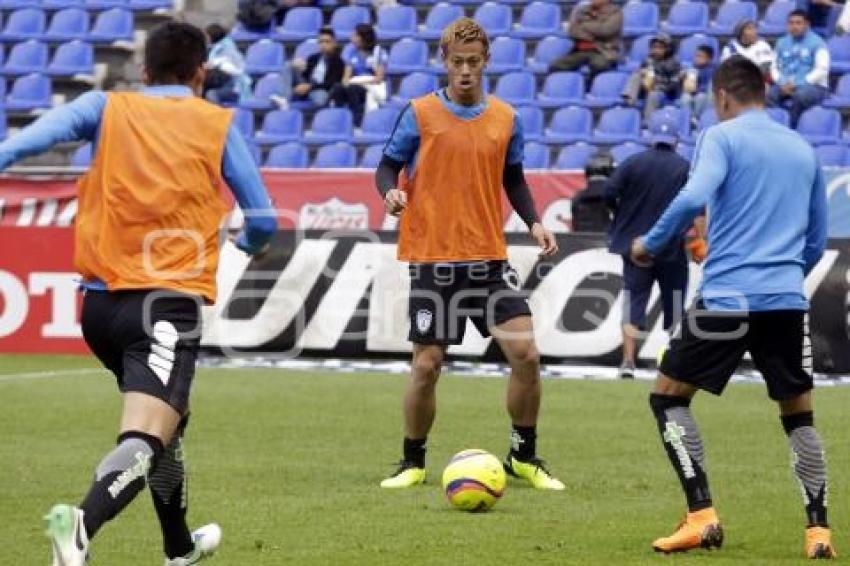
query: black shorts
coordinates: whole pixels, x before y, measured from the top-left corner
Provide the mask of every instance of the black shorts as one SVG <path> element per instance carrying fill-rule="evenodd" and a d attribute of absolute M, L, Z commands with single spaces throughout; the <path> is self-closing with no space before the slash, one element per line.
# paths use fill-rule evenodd
<path fill-rule="evenodd" d="M 740 362 L 745 352 L 749 351 L 756 367 L 761 373 L 767 385 L 769 396 L 776 401 L 792 399 L 813 388 L 811 346 L 808 329 L 807 313 L 799 310 L 781 310 L 744 313 L 737 312 L 707 311 L 700 300 L 687 314 L 679 332 L 674 338 L 660 365 L 660 372 L 676 380 L 687 383 L 717 395 L 721 394 Z"/>
<path fill-rule="evenodd" d="M 409 306 L 410 329 L 409 341 L 420 344 L 460 344 L 463 339 L 468 317 L 483 336 L 489 336 L 489 329 L 516 317 L 532 315 L 526 297 L 522 292 L 518 275 L 507 261 L 482 261 L 462 264 L 411 264 L 409 268 L 411 287 Z"/>
<path fill-rule="evenodd" d="M 623 313 L 623 323 L 633 325 L 642 330 L 646 329 L 647 309 L 653 285 L 657 281 L 659 286 L 663 309 L 663 324 L 665 329 L 669 329 L 678 323 L 683 313 L 688 279 L 688 263 L 684 251 L 673 260 L 655 262 L 649 267 L 642 267 L 634 264 L 628 256 L 623 256 L 623 284 L 626 295 Z"/>
<path fill-rule="evenodd" d="M 200 300 L 190 296 L 166 291 L 87 291 L 84 298 L 81 323 L 84 338 L 92 351 L 116 377 L 121 391 L 144 393 L 164 401 L 181 414 L 187 413 L 190 393 L 200 341 Z"/>

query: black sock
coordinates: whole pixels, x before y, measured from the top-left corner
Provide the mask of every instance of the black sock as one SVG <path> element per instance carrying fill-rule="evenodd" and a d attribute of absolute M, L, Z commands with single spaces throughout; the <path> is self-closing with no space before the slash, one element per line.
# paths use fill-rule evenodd
<path fill-rule="evenodd" d="M 425 459 L 427 438 L 419 439 L 412 439 L 405 437 L 403 443 L 403 459 L 407 462 L 412 464 L 420 468 L 424 468 L 425 464 Z"/>
<path fill-rule="evenodd" d="M 103 524 L 117 516 L 144 488 L 148 472 L 155 464 L 158 457 L 163 451 L 162 443 L 158 438 L 139 432 L 131 431 L 121 434 L 118 438 L 118 445 L 101 461 L 95 473 L 95 479 L 80 507 L 84 513 L 84 523 L 89 539 L 93 538 Z"/>
<path fill-rule="evenodd" d="M 690 399 L 683 397 L 655 394 L 650 394 L 650 405 L 655 416 L 665 449 L 685 491 L 689 511 L 693 512 L 713 506 L 707 479 L 702 441 L 689 407 Z"/>
<path fill-rule="evenodd" d="M 814 427 L 813 413 L 810 411 L 782 417 L 782 423 L 790 444 L 793 456 L 793 468 L 803 491 L 804 503 L 808 522 L 808 526 L 828 527 L 827 516 L 827 476 L 823 445 L 819 435 Z"/>
<path fill-rule="evenodd" d="M 524 426 L 512 425 L 510 437 L 510 441 L 511 445 L 510 454 L 520 461 L 531 461 L 536 455 L 536 426 Z"/>
<path fill-rule="evenodd" d="M 183 435 L 188 419 L 183 418 L 170 444 L 166 447 L 157 464 L 156 468 L 148 477 L 148 484 L 160 525 L 163 539 L 163 551 L 169 559 L 185 556 L 192 552 L 194 545 L 186 520 L 188 505 L 188 488 L 184 462 Z"/>

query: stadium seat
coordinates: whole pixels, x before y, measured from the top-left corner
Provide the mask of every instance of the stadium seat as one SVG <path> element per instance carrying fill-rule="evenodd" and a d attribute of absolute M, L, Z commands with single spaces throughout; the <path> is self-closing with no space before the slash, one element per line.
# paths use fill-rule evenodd
<path fill-rule="evenodd" d="M 548 126 L 544 132 L 544 141 L 549 144 L 566 144 L 590 140 L 593 121 L 593 115 L 589 109 L 581 106 L 570 106 L 557 110 L 553 115 Z"/>
<path fill-rule="evenodd" d="M 559 152 L 554 165 L 554 169 L 569 170 L 583 170 L 591 158 L 598 153 L 598 148 L 594 145 L 582 142 L 579 142 L 563 147 Z"/>
<path fill-rule="evenodd" d="M 757 6 L 754 2 L 742 0 L 725 0 L 720 6 L 717 12 L 715 20 L 711 24 L 709 28 L 709 33 L 713 35 L 720 36 L 732 35 L 735 26 L 742 20 L 747 20 L 758 21 L 758 10 Z"/>
<path fill-rule="evenodd" d="M 486 69 L 488 73 L 500 74 L 515 71 L 520 71 L 524 70 L 526 55 L 526 45 L 523 40 L 510 37 L 498 37 L 491 41 L 490 48 L 490 58 Z"/>
<path fill-rule="evenodd" d="M 841 128 L 842 122 L 840 113 L 836 110 L 815 106 L 805 111 L 800 117 L 797 127 L 797 131 L 811 144 L 816 145 L 838 143 L 841 137 Z"/>
<path fill-rule="evenodd" d="M 416 9 L 410 6 L 394 5 L 396 6 L 384 6 L 377 10 L 377 24 L 375 28 L 377 35 L 380 40 L 397 40 L 406 37 L 414 37 L 418 29 L 417 22 Z"/>
<path fill-rule="evenodd" d="M 619 104 L 623 102 L 622 93 L 629 79 L 629 74 L 617 71 L 609 71 L 598 74 L 595 78 L 592 84 L 589 92 L 585 98 L 584 104 L 594 108 L 604 108 Z"/>
<path fill-rule="evenodd" d="M 351 144 L 343 142 L 336 142 L 319 147 L 312 166 L 316 168 L 353 168 L 357 166 L 357 154 L 356 150 Z"/>
<path fill-rule="evenodd" d="M 37 109 L 49 108 L 51 105 L 52 93 L 51 82 L 49 78 L 43 75 L 37 74 L 32 74 L 17 78 L 13 84 L 6 98 L 6 106 L 7 110 L 29 111 Z"/>
<path fill-rule="evenodd" d="M 718 123 L 718 118 L 715 109 L 712 107 L 710 107 L 705 109 L 699 117 L 698 122 L 698 131 L 701 131 Z"/>
<path fill-rule="evenodd" d="M 573 43 L 571 39 L 565 37 L 555 36 L 547 36 L 538 42 L 533 55 L 527 63 L 527 69 L 539 74 L 543 74 L 548 73 L 550 64 L 555 60 L 571 51 L 573 47 Z"/>
<path fill-rule="evenodd" d="M 841 74 L 850 72 L 850 36 L 843 35 L 841 36 L 835 36 L 829 39 L 827 43 L 830 55 L 830 73 Z"/>
<path fill-rule="evenodd" d="M 621 144 L 611 147 L 609 151 L 613 159 L 615 166 L 619 165 L 625 161 L 625 160 L 634 155 L 642 152 L 648 149 L 643 144 L 631 142 L 626 142 Z"/>
<path fill-rule="evenodd" d="M 416 35 L 419 39 L 428 40 L 436 40 L 441 37 L 443 29 L 450 23 L 463 16 L 463 9 L 459 6 L 444 2 L 440 2 L 433 6 L 428 12 L 424 25 L 418 31 Z"/>
<path fill-rule="evenodd" d="M 89 12 L 76 8 L 69 8 L 56 12 L 53 16 L 47 29 L 44 35 L 44 40 L 58 42 L 77 40 L 87 40 L 90 23 Z"/>
<path fill-rule="evenodd" d="M 720 50 L 717 38 L 703 34 L 696 34 L 683 39 L 680 43 L 677 53 L 678 60 L 685 66 L 691 66 L 694 55 L 698 47 L 705 45 L 712 47 L 714 51 L 714 58 L 715 62 L 719 60 Z"/>
<path fill-rule="evenodd" d="M 259 167 L 262 165 L 263 158 L 262 157 L 262 151 L 259 146 L 249 141 L 246 145 L 256 166 Z"/>
<path fill-rule="evenodd" d="M 71 8 L 85 8 L 85 0 L 43 0 L 41 7 L 46 10 L 61 10 Z"/>
<path fill-rule="evenodd" d="M 87 143 L 82 145 L 75 150 L 71 158 L 70 163 L 71 167 L 87 168 L 91 164 L 92 156 L 92 143 Z"/>
<path fill-rule="evenodd" d="M 682 157 L 689 162 L 693 160 L 695 149 L 693 145 L 685 143 L 678 143 L 676 147 L 676 153 Z"/>
<path fill-rule="evenodd" d="M 536 82 L 534 75 L 532 73 L 519 71 L 520 72 L 512 72 L 501 76 L 497 82 L 494 94 L 503 100 L 513 105 L 533 104 L 535 102 Z"/>
<path fill-rule="evenodd" d="M 673 36 L 685 36 L 698 33 L 704 33 L 707 31 L 709 16 L 709 11 L 706 3 L 689 1 L 686 0 L 677 2 L 672 5 L 668 14 L 667 20 L 662 26 L 663 30 Z"/>
<path fill-rule="evenodd" d="M 246 141 L 252 140 L 254 133 L 254 114 L 249 110 L 239 108 L 234 111 L 234 115 L 231 123 L 232 123 L 243 136 Z"/>
<path fill-rule="evenodd" d="M 583 103 L 585 94 L 585 84 L 584 77 L 581 73 L 575 72 L 556 72 L 547 76 L 541 91 L 537 96 L 536 104 L 544 108 L 555 108 L 570 105 L 579 105 Z"/>
<path fill-rule="evenodd" d="M 419 97 L 434 91 L 438 88 L 438 81 L 437 77 L 429 73 L 415 72 L 405 76 L 401 81 L 397 93 L 391 98 L 390 102 L 397 106 L 403 106 L 407 104 L 410 99 Z"/>
<path fill-rule="evenodd" d="M 297 141 L 301 139 L 303 132 L 303 116 L 300 111 L 292 109 L 276 110 L 269 112 L 264 116 L 261 128 L 254 136 L 255 143 L 262 145 L 272 145 L 279 144 L 291 141 Z"/>
<path fill-rule="evenodd" d="M 846 164 L 848 156 L 848 151 L 846 146 L 839 144 L 826 144 L 815 147 L 815 152 L 820 162 L 820 165 L 826 167 L 836 167 L 843 166 Z"/>
<path fill-rule="evenodd" d="M 526 141 L 539 141 L 543 138 L 544 124 L 544 115 L 542 109 L 535 106 L 525 105 L 515 108 L 522 122 L 524 136 Z"/>
<path fill-rule="evenodd" d="M 593 132 L 593 142 L 599 144 L 620 144 L 626 142 L 638 142 L 640 138 L 640 130 L 641 122 L 640 113 L 636 108 L 616 107 L 604 111 L 600 117 L 597 126 Z"/>
<path fill-rule="evenodd" d="M 267 38 L 272 38 L 272 27 L 270 26 L 266 29 L 261 30 L 249 29 L 239 22 L 237 21 L 229 34 L 232 39 L 237 42 L 252 42 Z"/>
<path fill-rule="evenodd" d="M 94 49 L 91 44 L 77 40 L 58 45 L 50 63 L 47 68 L 47 74 L 53 76 L 93 75 L 94 71 Z"/>
<path fill-rule="evenodd" d="M 546 145 L 536 142 L 526 142 L 524 149 L 523 167 L 526 169 L 548 169 L 550 161 L 550 147 Z"/>
<path fill-rule="evenodd" d="M 679 123 L 678 140 L 688 143 L 692 141 L 691 124 L 692 115 L 689 109 L 675 106 L 666 106 L 655 111 L 657 113 L 662 111 L 673 116 L 675 120 Z M 648 139 L 651 133 L 648 130 L 644 132 L 644 142 L 648 143 Z"/>
<path fill-rule="evenodd" d="M 2 33 L 0 37 L 3 41 L 8 42 L 24 41 L 31 39 L 40 39 L 44 33 L 46 26 L 46 15 L 43 10 L 34 8 L 23 8 L 14 11 L 9 15 Z"/>
<path fill-rule="evenodd" d="M 87 40 L 97 43 L 112 42 L 124 40 L 132 40 L 134 32 L 134 20 L 132 12 L 122 9 L 115 8 L 100 13 L 96 19 Z"/>
<path fill-rule="evenodd" d="M 282 25 L 273 32 L 274 36 L 279 39 L 285 41 L 300 41 L 317 36 L 319 30 L 323 22 L 323 18 L 321 10 L 317 7 L 300 6 L 288 9 Z"/>
<path fill-rule="evenodd" d="M 146 11 L 169 10 L 174 7 L 172 0 L 128 0 L 128 7 L 134 11 Z"/>
<path fill-rule="evenodd" d="M 305 61 L 311 55 L 319 52 L 318 40 L 310 38 L 301 42 L 295 48 L 293 56 L 293 60 L 298 60 Z"/>
<path fill-rule="evenodd" d="M 831 95 L 822 103 L 825 107 L 836 108 L 843 108 L 850 107 L 850 74 L 844 74 L 840 78 L 832 95 Z"/>
<path fill-rule="evenodd" d="M 546 2 L 534 1 L 524 7 L 518 23 L 510 33 L 512 37 L 527 39 L 539 39 L 549 35 L 556 35 L 562 33 L 562 17 L 560 5 Z"/>
<path fill-rule="evenodd" d="M 362 168 L 375 169 L 377 168 L 382 158 L 385 145 L 383 144 L 374 144 L 366 147 L 360 160 L 359 166 Z"/>
<path fill-rule="evenodd" d="M 371 144 L 385 142 L 388 140 L 398 119 L 399 113 L 399 108 L 392 106 L 386 106 L 365 113 L 361 128 L 354 135 L 354 142 L 358 144 Z"/>
<path fill-rule="evenodd" d="M 338 41 L 351 37 L 355 29 L 358 24 L 367 24 L 371 22 L 371 17 L 368 8 L 361 6 L 341 6 L 334 10 L 330 20 L 330 25 L 333 30 Z"/>
<path fill-rule="evenodd" d="M 259 75 L 281 71 L 285 62 L 284 48 L 281 44 L 269 39 L 264 39 L 250 45 L 245 53 L 245 70 L 252 75 Z"/>
<path fill-rule="evenodd" d="M 488 1 L 478 7 L 474 13 L 474 18 L 485 30 L 490 37 L 509 34 L 512 26 L 512 13 L 510 7 L 496 2 Z"/>
<path fill-rule="evenodd" d="M 780 107 L 771 107 L 766 109 L 766 111 L 771 118 L 775 121 L 787 127 L 791 126 L 790 125 L 790 116 L 789 112 L 785 109 Z"/>
<path fill-rule="evenodd" d="M 788 14 L 796 8 L 795 1 L 785 0 L 775 0 L 767 7 L 763 18 L 759 23 L 759 33 L 766 36 L 777 35 L 783 35 L 786 31 Z"/>
<path fill-rule="evenodd" d="M 429 70 L 429 51 L 428 44 L 423 41 L 415 39 L 406 38 L 393 43 L 389 52 L 387 68 L 387 73 L 392 74 L 406 74 L 417 71 L 426 72 Z"/>
<path fill-rule="evenodd" d="M 274 168 L 306 168 L 308 164 L 308 150 L 303 144 L 296 142 L 289 142 L 275 146 L 268 152 L 264 166 Z"/>
<path fill-rule="evenodd" d="M 636 37 L 647 34 L 655 34 L 658 29 L 659 18 L 658 7 L 656 3 L 648 1 L 630 1 L 624 5 L 622 9 L 623 15 L 623 36 L 629 38 Z"/>
<path fill-rule="evenodd" d="M 90 10 L 106 10 L 114 8 L 126 8 L 128 4 L 128 0 L 85 0 L 86 8 Z"/>
<path fill-rule="evenodd" d="M 303 140 L 307 144 L 323 144 L 335 142 L 347 142 L 351 140 L 353 135 L 353 120 L 351 112 L 346 108 L 323 108 L 316 113 L 313 118 L 310 130 L 306 131 Z"/>
<path fill-rule="evenodd" d="M 40 4 L 40 0 L 0 0 L 0 9 L 5 10 L 15 10 L 19 9 L 28 8 L 42 7 Z"/>
<path fill-rule="evenodd" d="M 256 110 L 261 110 L 270 109 L 274 106 L 269 96 L 276 95 L 281 95 L 283 92 L 283 77 L 278 73 L 270 73 L 257 80 L 254 86 L 253 94 L 246 100 L 240 101 L 238 105 L 242 108 Z"/>
<path fill-rule="evenodd" d="M 8 126 L 7 117 L 4 109 L 0 107 L 0 140 L 5 140 L 8 135 Z"/>
<path fill-rule="evenodd" d="M 48 63 L 48 48 L 46 44 L 35 40 L 29 40 L 24 42 L 14 44 L 9 53 L 5 64 L 0 72 L 5 75 L 24 75 L 34 73 L 43 73 Z"/>

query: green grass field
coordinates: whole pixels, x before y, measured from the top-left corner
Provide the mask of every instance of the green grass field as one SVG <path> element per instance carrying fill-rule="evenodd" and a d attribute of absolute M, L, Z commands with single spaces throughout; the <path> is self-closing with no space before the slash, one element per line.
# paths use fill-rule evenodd
<path fill-rule="evenodd" d="M 428 485 L 403 492 L 384 492 L 376 485 L 399 455 L 401 376 L 212 369 L 199 371 L 193 394 L 193 419 L 188 438 L 192 524 L 218 521 L 224 529 L 223 546 L 211 565 L 343 564 L 386 565 L 429 564 L 640 564 L 695 563 L 778 564 L 802 562 L 803 517 L 800 493 L 790 468 L 787 445 L 775 411 L 761 386 L 733 385 L 722 400 L 703 395 L 694 405 L 705 437 L 714 495 L 728 536 L 722 551 L 666 558 L 652 554 L 649 541 L 672 530 L 683 511 L 683 498 L 659 443 L 647 402 L 648 382 L 546 381 L 539 450 L 568 486 L 565 493 L 542 493 L 512 481 L 502 500 L 490 514 L 467 514 L 449 509 L 438 486 L 441 469 L 453 452 L 477 446 L 503 456 L 508 440 L 502 380 L 446 377 L 441 385 L 438 420 L 430 442 Z M 55 501 L 78 502 L 87 486 L 95 463 L 114 441 L 119 413 L 119 399 L 111 379 L 88 358 L 0 356 L 0 565 L 49 565 L 49 553 L 40 517 Z M 817 422 L 829 450 L 831 519 L 839 552 L 850 553 L 850 436 L 846 433 L 850 388 L 822 388 L 816 397 Z M 95 565 L 122 566 L 162 564 L 159 535 L 150 499 L 145 491 L 118 520 L 106 526 L 92 546 Z M 15 374 L 77 369 L 68 375 L 24 377 Z"/>

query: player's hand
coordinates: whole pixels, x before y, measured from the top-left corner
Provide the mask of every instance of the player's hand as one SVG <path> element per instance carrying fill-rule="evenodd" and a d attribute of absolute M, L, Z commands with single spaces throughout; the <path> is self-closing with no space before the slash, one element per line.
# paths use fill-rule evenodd
<path fill-rule="evenodd" d="M 407 204 L 407 196 L 404 191 L 397 189 L 391 189 L 385 196 L 384 203 L 387 213 L 397 217 L 405 208 Z"/>
<path fill-rule="evenodd" d="M 544 228 L 541 223 L 537 222 L 532 225 L 531 230 L 531 234 L 541 249 L 540 255 L 543 257 L 548 257 L 554 255 L 558 250 L 558 246 L 554 235 L 551 231 Z"/>
<path fill-rule="evenodd" d="M 687 242 L 686 246 L 691 258 L 695 263 L 700 264 L 705 260 L 708 251 L 707 244 L 704 238 L 697 237 L 692 239 Z"/>
<path fill-rule="evenodd" d="M 307 95 L 311 89 L 311 85 L 308 83 L 302 83 L 295 86 L 293 90 L 297 95 Z"/>
<path fill-rule="evenodd" d="M 631 254 L 630 254 L 632 262 L 641 267 L 648 267 L 652 265 L 653 259 L 651 255 L 646 248 L 641 238 L 635 238 L 632 243 L 631 250 Z"/>

